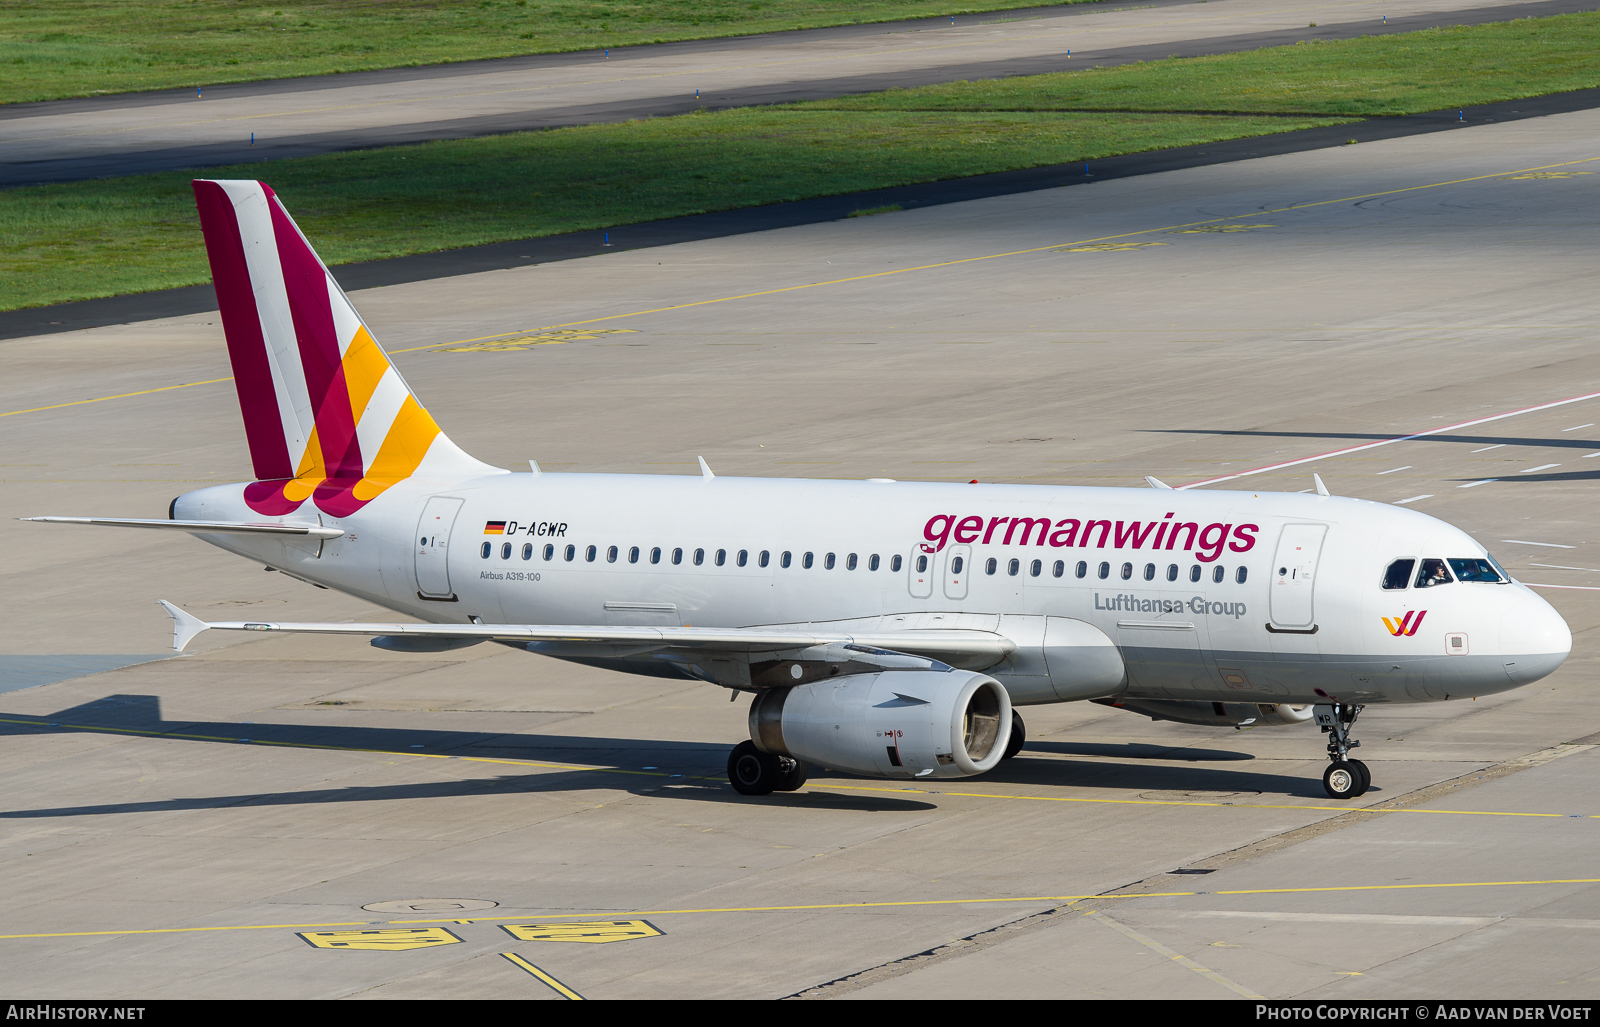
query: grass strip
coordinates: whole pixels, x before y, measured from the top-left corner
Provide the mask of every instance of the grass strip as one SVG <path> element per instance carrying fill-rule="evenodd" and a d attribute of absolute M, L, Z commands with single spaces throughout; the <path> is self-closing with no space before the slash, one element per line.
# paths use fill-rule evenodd
<path fill-rule="evenodd" d="M 282 160 L 205 170 L 205 178 L 260 178 L 272 185 L 327 262 L 345 263 L 1013 169 L 1339 123 L 1337 119 L 1148 114 L 839 112 L 752 109 Z M 210 279 L 189 184 L 194 173 L 176 172 L 0 191 L 0 310 L 202 283 Z"/>
<path fill-rule="evenodd" d="M 1399 115 L 1508 100 L 1600 86 L 1600 11 L 1338 41 L 1320 41 L 1226 55 L 1169 60 L 981 82 L 959 82 L 807 103 L 805 109 L 848 111 L 1116 111 L 1282 114 L 1367 117 Z"/>
<path fill-rule="evenodd" d="M 901 90 L 840 100 L 426 144 L 207 169 L 206 177 L 262 178 L 273 184 L 329 263 L 357 261 L 1044 165 L 1340 123 L 1353 115 L 1409 113 L 1600 85 L 1600 14 L 1588 13 L 1062 74 Z M 202 283 L 207 271 L 186 172 L 0 191 L 0 310 Z M 1219 113 L 1180 113 L 1213 106 Z"/>
<path fill-rule="evenodd" d="M 1030 0 L 513 0 L 132 0 L 0 0 L 0 103 L 226 83 L 631 45 L 1000 10 L 1028 5 Z"/>

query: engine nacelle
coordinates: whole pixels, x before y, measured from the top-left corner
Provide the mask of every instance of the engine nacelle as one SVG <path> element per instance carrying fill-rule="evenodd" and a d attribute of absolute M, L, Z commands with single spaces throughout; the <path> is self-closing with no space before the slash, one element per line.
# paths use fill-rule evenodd
<path fill-rule="evenodd" d="M 1292 706 L 1284 704 L 1131 699 L 1119 697 L 1115 699 L 1093 700 L 1099 703 L 1141 714 L 1155 719 L 1202 726 L 1231 727 L 1292 725 L 1308 722 L 1313 714 L 1311 706 Z"/>
<path fill-rule="evenodd" d="M 751 739 L 760 750 L 842 771 L 887 778 L 950 778 L 970 776 L 993 769 L 1005 753 L 1012 722 L 1011 703 L 1006 689 L 992 677 L 972 672 L 948 670 L 898 670 L 845 676 L 760 692 L 750 707 L 749 720 Z"/>

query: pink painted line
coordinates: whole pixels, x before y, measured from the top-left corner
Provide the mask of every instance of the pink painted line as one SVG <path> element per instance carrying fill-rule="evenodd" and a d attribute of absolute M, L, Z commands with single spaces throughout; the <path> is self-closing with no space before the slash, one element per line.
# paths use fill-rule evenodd
<path fill-rule="evenodd" d="M 1457 423 L 1407 435 L 1368 443 L 1256 468 L 1232 474 L 1179 486 L 1178 489 L 1189 489 L 1237 479 L 1279 469 L 1296 466 L 1438 434 L 1525 414 L 1549 409 L 1600 397 L 1600 392 L 1596 392 Z"/>
<path fill-rule="evenodd" d="M 1546 588 L 1581 590 L 1591 590 L 1600 591 L 1600 587 L 1544 584 L 1537 583 L 1519 582 L 1529 587 Z"/>

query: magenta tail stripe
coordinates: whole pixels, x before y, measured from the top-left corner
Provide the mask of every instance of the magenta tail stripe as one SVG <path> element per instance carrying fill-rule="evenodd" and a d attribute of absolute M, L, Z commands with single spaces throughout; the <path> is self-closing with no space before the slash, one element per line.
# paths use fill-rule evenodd
<path fill-rule="evenodd" d="M 233 204 L 224 189 L 214 182 L 197 180 L 192 183 L 220 310 L 255 476 L 259 479 L 291 478 L 295 472 L 289 455 L 261 325 Z"/>
<path fill-rule="evenodd" d="M 342 362 L 328 288 L 328 273 L 318 257 L 311 250 L 271 190 L 263 185 L 268 201 L 277 248 L 306 384 L 314 413 L 325 473 L 332 478 L 361 478 L 364 468 L 356 435 L 356 425 L 342 371 Z"/>

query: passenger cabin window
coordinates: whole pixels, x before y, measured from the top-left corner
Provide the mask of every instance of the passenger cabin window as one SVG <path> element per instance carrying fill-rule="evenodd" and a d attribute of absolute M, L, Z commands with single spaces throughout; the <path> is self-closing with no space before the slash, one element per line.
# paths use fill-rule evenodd
<path fill-rule="evenodd" d="M 1178 579 L 1180 570 L 1177 564 L 1172 564 L 1167 568 L 1166 579 L 1170 582 L 1174 582 Z"/>
<path fill-rule="evenodd" d="M 810 569 L 813 567 L 814 559 L 814 555 L 810 552 L 805 552 L 802 557 L 802 569 Z"/>
<path fill-rule="evenodd" d="M 586 548 L 585 558 L 587 562 L 594 562 L 597 555 L 597 547 L 592 545 L 591 545 Z"/>
<path fill-rule="evenodd" d="M 639 562 L 641 551 L 639 547 L 635 546 L 630 548 L 629 553 L 629 564 L 636 564 Z"/>
<path fill-rule="evenodd" d="M 869 557 L 868 566 L 869 571 L 877 571 L 880 567 L 880 556 L 877 554 L 873 554 Z"/>
<path fill-rule="evenodd" d="M 760 567 L 764 568 L 769 565 L 770 554 L 769 551 L 762 551 L 759 555 L 758 561 Z"/>
<path fill-rule="evenodd" d="M 1415 563 L 1414 559 L 1404 558 L 1395 560 L 1388 567 L 1383 578 L 1382 589 L 1387 590 L 1402 590 L 1407 587 Z"/>
<path fill-rule="evenodd" d="M 650 552 L 650 564 L 659 564 L 662 553 L 661 547 L 653 547 Z"/>
<path fill-rule="evenodd" d="M 501 550 L 501 559 L 510 559 L 513 547 L 511 542 L 502 543 Z"/>
<path fill-rule="evenodd" d="M 951 566 L 951 573 L 958 574 L 962 572 L 964 564 L 964 559 L 960 556 L 952 557 Z"/>
<path fill-rule="evenodd" d="M 1064 561 L 1057 560 L 1053 566 L 1053 576 L 1057 578 L 1063 577 L 1065 570 L 1065 565 Z"/>
<path fill-rule="evenodd" d="M 1019 573 L 1020 567 L 1020 560 L 1013 558 L 1008 562 L 1008 574 L 1011 576 L 1015 576 Z"/>
<path fill-rule="evenodd" d="M 716 566 L 724 566 L 726 562 L 727 551 L 723 549 L 717 549 L 714 560 Z"/>
<path fill-rule="evenodd" d="M 780 566 L 785 569 L 789 568 L 791 566 L 792 556 L 791 552 L 786 551 L 781 554 L 780 562 Z"/>
<path fill-rule="evenodd" d="M 673 565 L 678 565 L 682 564 L 683 552 L 682 548 L 673 548 L 671 560 Z"/>
<path fill-rule="evenodd" d="M 916 562 L 916 569 L 917 573 L 926 573 L 928 566 L 928 559 L 926 555 L 919 555 Z"/>
<path fill-rule="evenodd" d="M 824 569 L 830 570 L 834 569 L 835 563 L 835 554 L 830 552 L 825 555 L 824 562 Z"/>
<path fill-rule="evenodd" d="M 1448 563 L 1458 581 L 1471 582 L 1506 583 L 1504 579 L 1490 560 L 1472 558 L 1464 559 L 1450 558 Z"/>
<path fill-rule="evenodd" d="M 1213 568 L 1212 576 L 1213 582 L 1220 583 L 1224 581 L 1226 574 L 1225 567 L 1218 565 Z"/>
<path fill-rule="evenodd" d="M 1237 583 L 1244 584 L 1247 579 L 1247 568 L 1241 565 L 1236 572 L 1235 578 Z"/>
<path fill-rule="evenodd" d="M 998 566 L 998 559 L 990 557 L 986 562 L 985 567 L 986 574 L 993 575 L 996 573 Z"/>
<path fill-rule="evenodd" d="M 705 550 L 701 548 L 697 548 L 694 553 L 694 565 L 698 566 L 703 565 L 705 556 Z"/>
<path fill-rule="evenodd" d="M 543 551 L 543 559 L 546 561 L 550 561 L 554 559 L 555 547 L 551 544 L 546 544 Z"/>
<path fill-rule="evenodd" d="M 1152 563 L 1145 566 L 1143 574 L 1144 580 L 1149 581 L 1154 580 L 1156 572 L 1156 566 Z"/>
<path fill-rule="evenodd" d="M 607 563 L 614 563 L 617 561 L 619 550 L 617 546 L 610 546 L 607 551 Z"/>
<path fill-rule="evenodd" d="M 1421 563 L 1415 582 L 1415 587 L 1423 588 L 1454 582 L 1446 566 L 1444 560 L 1435 558 L 1424 558 Z"/>
<path fill-rule="evenodd" d="M 1086 561 L 1079 561 L 1076 566 L 1075 571 L 1075 576 L 1080 579 L 1086 578 L 1088 570 L 1088 565 Z"/>
<path fill-rule="evenodd" d="M 1121 578 L 1124 580 L 1131 580 L 1133 573 L 1133 565 L 1126 561 L 1121 568 Z"/>
<path fill-rule="evenodd" d="M 847 556 L 846 563 L 846 569 L 852 571 L 857 568 L 858 558 L 857 554 L 852 553 Z"/>
<path fill-rule="evenodd" d="M 1109 578 L 1110 574 L 1110 566 L 1109 562 L 1101 562 L 1098 569 L 1098 577 L 1103 580 Z"/>
<path fill-rule="evenodd" d="M 489 559 L 492 553 L 492 548 L 493 544 L 489 542 L 483 542 L 480 550 L 482 559 Z"/>
<path fill-rule="evenodd" d="M 740 550 L 737 555 L 737 566 L 742 567 L 747 566 L 749 554 L 747 550 Z"/>
<path fill-rule="evenodd" d="M 901 569 L 902 563 L 902 558 L 899 554 L 892 557 L 890 570 L 893 572 L 897 572 Z"/>
<path fill-rule="evenodd" d="M 521 557 L 525 561 L 531 560 L 533 553 L 533 543 L 525 543 L 522 548 Z"/>
<path fill-rule="evenodd" d="M 1191 582 L 1198 582 L 1201 580 L 1202 572 L 1202 567 L 1195 565 L 1191 567 L 1189 578 Z"/>
<path fill-rule="evenodd" d="M 565 561 L 570 562 L 574 560 L 576 555 L 576 547 L 570 544 L 565 547 L 564 554 Z"/>
<path fill-rule="evenodd" d="M 1041 575 L 1043 565 L 1041 560 L 1036 559 L 1032 561 L 1030 568 L 1030 575 L 1033 577 L 1038 577 Z"/>

